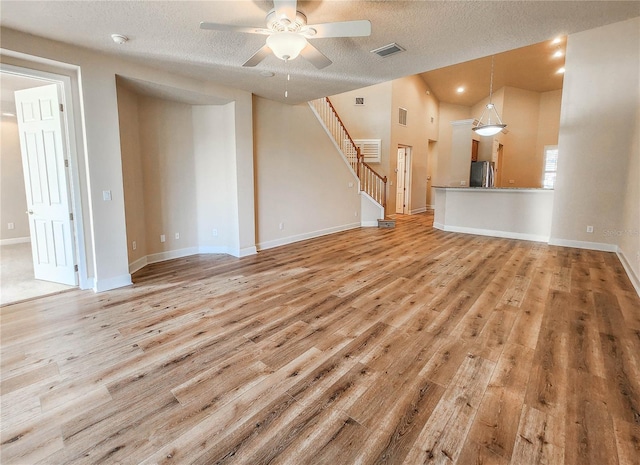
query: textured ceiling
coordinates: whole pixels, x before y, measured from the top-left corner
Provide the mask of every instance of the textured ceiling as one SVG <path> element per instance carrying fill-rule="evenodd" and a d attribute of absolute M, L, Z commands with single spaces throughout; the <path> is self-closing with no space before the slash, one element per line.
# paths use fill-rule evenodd
<path fill-rule="evenodd" d="M 619 21 L 640 15 L 640 2 L 590 1 L 391 1 L 300 1 L 297 8 L 308 16 L 309 24 L 369 18 L 372 24 L 372 36 L 359 38 L 312 39 L 312 43 L 334 62 L 320 71 L 299 57 L 287 65 L 271 55 L 255 68 L 244 68 L 240 65 L 264 44 L 265 36 L 227 32 L 199 30 L 199 21 L 206 21 L 236 25 L 265 26 L 265 15 L 273 6 L 271 1 L 256 0 L 200 1 L 20 1 L 2 0 L 0 25 L 47 38 L 113 54 L 192 77 L 211 80 L 276 100 L 284 101 L 285 72 L 291 72 L 288 103 L 296 103 L 327 95 L 331 95 L 404 76 L 425 72 L 544 41 L 559 35 L 564 35 Z M 408 51 L 383 59 L 369 51 L 395 41 Z M 109 38 L 112 33 L 125 34 L 131 39 L 127 44 L 117 45 Z M 273 77 L 261 77 L 263 70 L 275 73 Z"/>

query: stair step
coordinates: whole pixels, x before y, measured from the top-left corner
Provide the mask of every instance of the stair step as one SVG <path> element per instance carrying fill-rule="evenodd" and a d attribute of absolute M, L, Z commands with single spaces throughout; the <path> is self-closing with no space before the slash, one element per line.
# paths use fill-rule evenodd
<path fill-rule="evenodd" d="M 395 228 L 396 221 L 394 219 L 390 219 L 386 218 L 387 219 L 378 219 L 378 227 L 381 228 Z"/>

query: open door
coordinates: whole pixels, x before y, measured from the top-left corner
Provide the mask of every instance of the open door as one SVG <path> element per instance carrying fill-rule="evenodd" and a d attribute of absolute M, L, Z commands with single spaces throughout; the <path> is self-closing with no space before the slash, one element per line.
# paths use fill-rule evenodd
<path fill-rule="evenodd" d="M 70 285 L 77 285 L 72 227 L 72 220 L 68 184 L 66 172 L 66 159 L 62 119 L 57 84 L 15 91 L 16 109 L 26 191 L 35 278 Z"/>

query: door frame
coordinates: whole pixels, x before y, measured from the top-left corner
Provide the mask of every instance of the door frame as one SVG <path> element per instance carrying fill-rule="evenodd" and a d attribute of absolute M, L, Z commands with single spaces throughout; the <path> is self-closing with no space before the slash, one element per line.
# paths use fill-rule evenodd
<path fill-rule="evenodd" d="M 411 214 L 411 184 L 412 162 L 411 163 L 412 155 L 412 148 L 413 147 L 401 144 L 398 144 L 396 150 L 403 148 L 405 151 L 405 160 L 404 164 L 405 168 L 404 187 L 405 188 L 404 195 L 403 209 L 402 214 Z M 396 172 L 397 170 L 397 154 L 396 156 Z M 397 210 L 397 204 L 396 206 L 396 212 Z"/>
<path fill-rule="evenodd" d="M 76 121 L 74 113 L 74 102 L 72 96 L 72 85 L 70 76 L 18 66 L 0 63 L 0 73 L 4 73 L 43 80 L 57 85 L 60 95 L 60 101 L 64 106 L 61 122 L 63 126 L 64 145 L 67 151 L 67 158 L 69 162 L 69 167 L 65 172 L 70 202 L 70 210 L 74 216 L 71 227 L 73 238 L 74 256 L 78 269 L 78 281 L 80 289 L 89 289 L 93 287 L 92 280 L 88 279 L 87 258 L 85 244 L 84 224 L 82 207 L 78 150 Z"/>

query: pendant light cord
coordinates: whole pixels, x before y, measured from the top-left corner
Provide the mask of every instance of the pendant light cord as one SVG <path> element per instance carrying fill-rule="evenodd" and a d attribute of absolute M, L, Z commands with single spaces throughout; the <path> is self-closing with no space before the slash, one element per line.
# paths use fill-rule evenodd
<path fill-rule="evenodd" d="M 491 67 L 490 84 L 490 88 L 489 103 L 492 103 L 492 89 L 493 85 L 494 65 L 494 56 L 492 56 L 491 61 Z"/>

